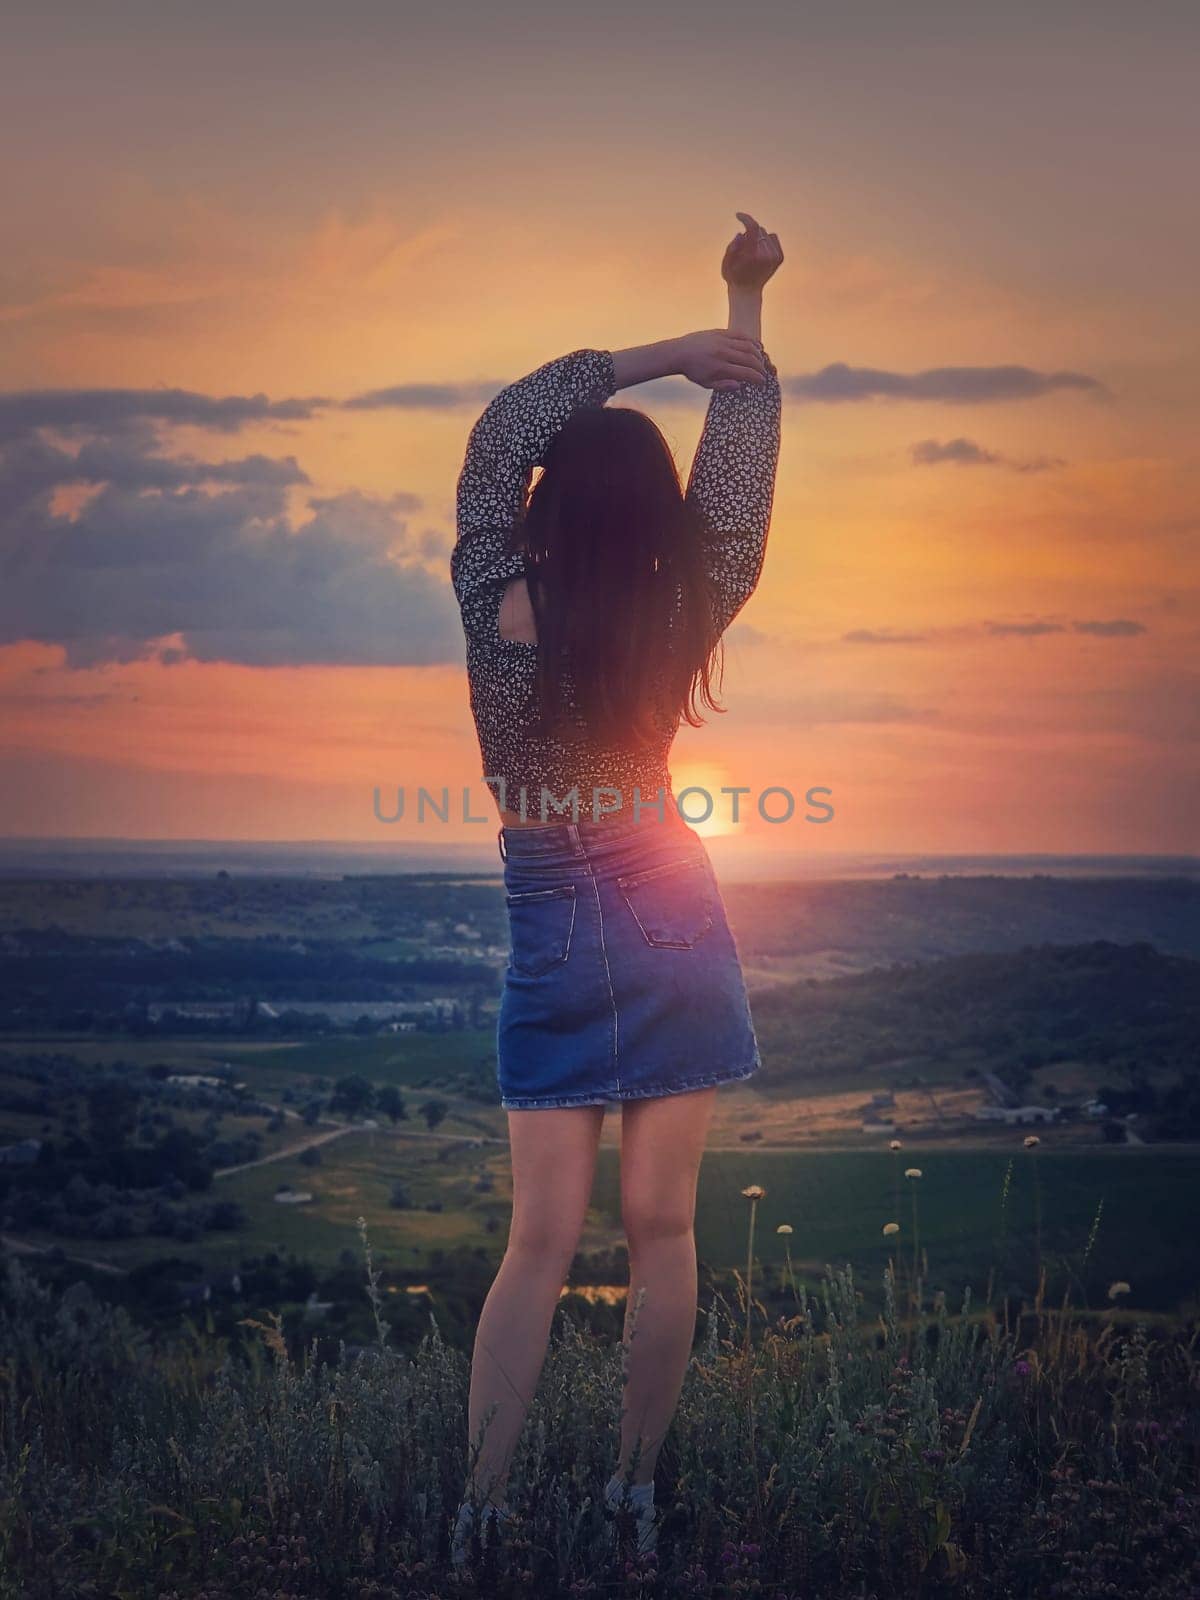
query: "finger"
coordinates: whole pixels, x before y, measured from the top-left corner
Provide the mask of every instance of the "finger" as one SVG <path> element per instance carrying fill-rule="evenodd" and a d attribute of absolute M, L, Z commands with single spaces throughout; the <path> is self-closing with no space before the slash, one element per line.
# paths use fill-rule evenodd
<path fill-rule="evenodd" d="M 721 366 L 722 375 L 733 376 L 736 381 L 760 380 L 765 379 L 767 372 L 766 366 L 756 354 L 726 357 Z"/>
<path fill-rule="evenodd" d="M 726 364 L 729 369 L 740 373 L 745 372 L 751 373 L 757 377 L 766 377 L 767 368 L 758 353 L 754 353 L 740 356 L 729 359 Z"/>
<path fill-rule="evenodd" d="M 761 360 L 759 342 L 749 335 L 729 334 L 725 341 L 725 354 L 727 358 L 744 360 L 748 357 L 755 361 Z"/>

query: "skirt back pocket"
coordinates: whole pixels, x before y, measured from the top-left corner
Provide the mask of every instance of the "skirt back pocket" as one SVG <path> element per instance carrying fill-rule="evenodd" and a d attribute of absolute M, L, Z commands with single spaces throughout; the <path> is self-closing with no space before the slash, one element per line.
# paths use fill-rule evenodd
<path fill-rule="evenodd" d="M 618 887 L 646 942 L 653 947 L 686 950 L 692 949 L 713 925 L 714 896 L 706 860 L 688 857 L 672 862 L 663 863 L 617 879 Z"/>
<path fill-rule="evenodd" d="M 505 894 L 510 931 L 512 969 L 525 976 L 537 978 L 568 959 L 575 918 L 576 890 L 574 885 Z"/>

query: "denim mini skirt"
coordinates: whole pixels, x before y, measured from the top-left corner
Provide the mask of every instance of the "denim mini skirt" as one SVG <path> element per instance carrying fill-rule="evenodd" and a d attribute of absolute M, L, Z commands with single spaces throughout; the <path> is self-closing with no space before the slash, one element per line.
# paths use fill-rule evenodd
<path fill-rule="evenodd" d="M 761 1066 L 740 960 L 708 853 L 699 835 L 668 802 L 664 818 L 629 818 L 501 829 L 499 835 L 511 943 L 497 1026 L 498 1082 L 505 1110 L 591 1105 L 684 1092 L 747 1078 Z"/>

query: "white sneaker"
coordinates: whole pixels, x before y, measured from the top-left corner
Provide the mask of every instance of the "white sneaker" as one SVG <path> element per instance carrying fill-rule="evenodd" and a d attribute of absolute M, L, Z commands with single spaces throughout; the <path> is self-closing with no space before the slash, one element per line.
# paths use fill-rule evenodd
<path fill-rule="evenodd" d="M 610 1480 L 605 1493 L 605 1503 L 613 1518 L 613 1538 L 615 1543 L 620 1544 L 622 1528 L 619 1514 L 633 1516 L 636 1547 L 639 1556 L 656 1551 L 658 1533 L 657 1514 L 653 1499 L 654 1491 L 653 1482 L 627 1489 L 623 1481 Z"/>
<path fill-rule="evenodd" d="M 475 1520 L 475 1507 L 470 1500 L 464 1500 L 459 1507 L 452 1536 L 450 1553 L 452 1566 L 463 1567 L 471 1558 L 472 1532 Z M 507 1507 L 488 1502 L 482 1507 L 483 1521 L 480 1530 L 481 1548 L 490 1536 L 490 1525 L 495 1524 L 500 1532 L 512 1522 L 512 1511 Z"/>

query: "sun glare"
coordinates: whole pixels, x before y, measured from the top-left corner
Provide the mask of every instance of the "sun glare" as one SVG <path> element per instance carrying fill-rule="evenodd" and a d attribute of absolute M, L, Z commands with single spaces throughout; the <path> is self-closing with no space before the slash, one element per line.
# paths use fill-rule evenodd
<path fill-rule="evenodd" d="M 685 816 L 700 836 L 709 837 L 732 834 L 740 831 L 731 819 L 732 797 L 721 793 L 722 786 L 731 782 L 724 768 L 714 764 L 690 763 L 672 770 L 673 792 Z"/>

